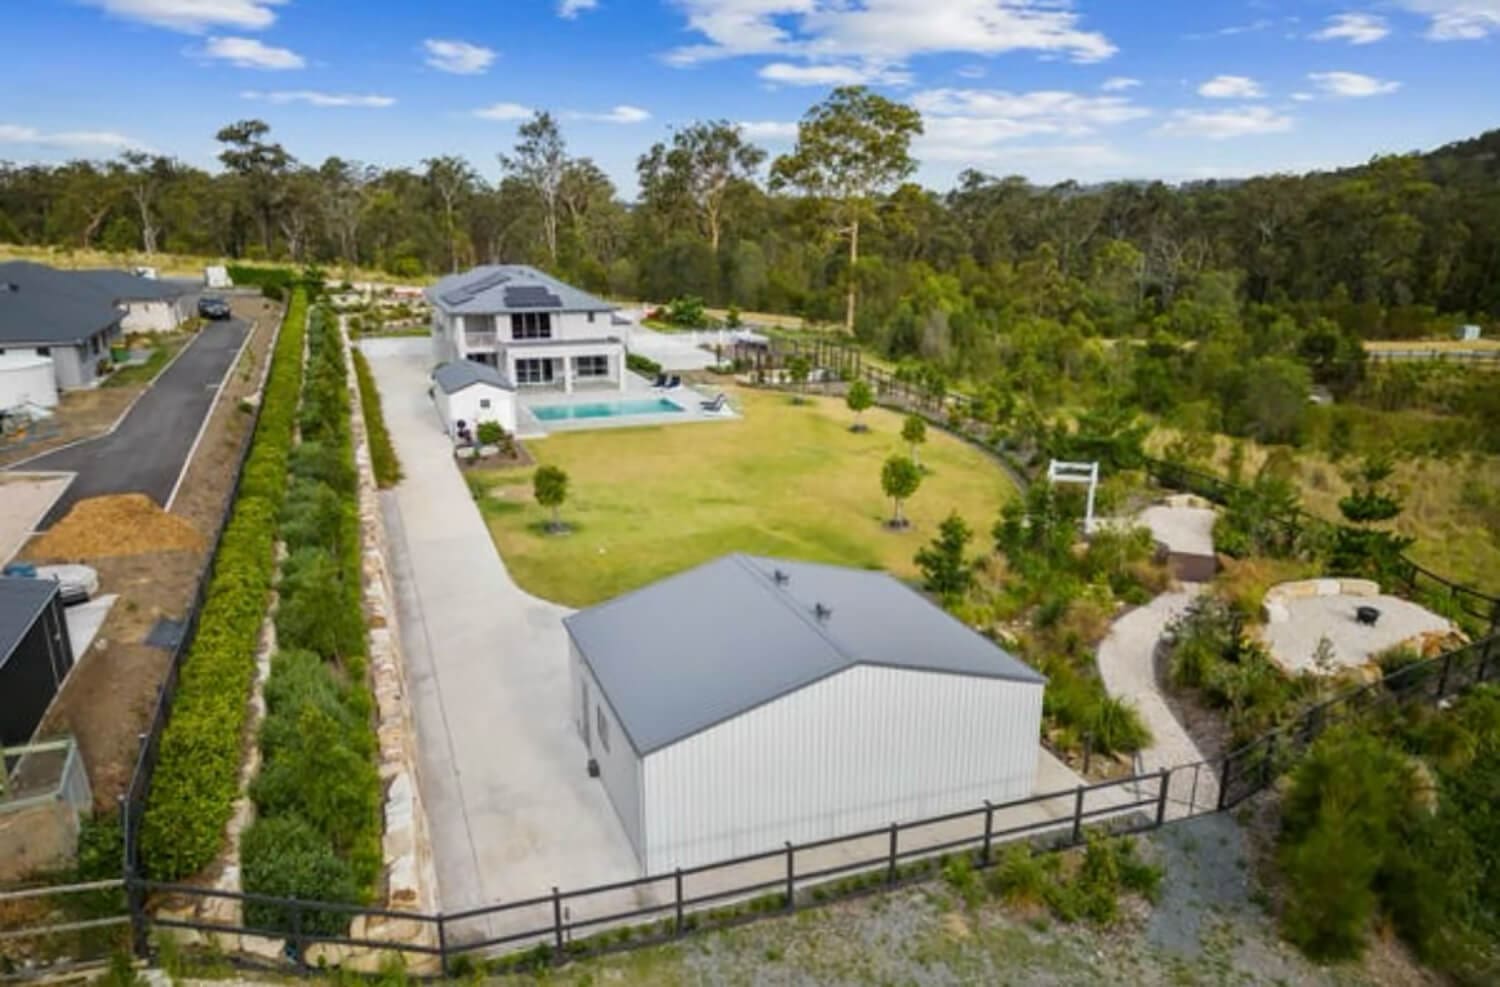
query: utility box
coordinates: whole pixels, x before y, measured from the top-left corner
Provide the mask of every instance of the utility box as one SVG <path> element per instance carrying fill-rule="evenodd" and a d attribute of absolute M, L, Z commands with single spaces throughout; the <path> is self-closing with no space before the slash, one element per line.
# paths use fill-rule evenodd
<path fill-rule="evenodd" d="M 1466 324 L 1458 328 L 1456 332 L 1456 338 L 1462 341 L 1471 342 L 1480 340 L 1482 336 L 1482 330 L 1480 326 L 1476 324 Z"/>

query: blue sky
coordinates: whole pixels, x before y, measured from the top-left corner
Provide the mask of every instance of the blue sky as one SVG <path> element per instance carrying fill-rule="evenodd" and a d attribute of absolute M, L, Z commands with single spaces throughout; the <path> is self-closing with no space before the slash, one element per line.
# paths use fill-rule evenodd
<path fill-rule="evenodd" d="M 1330 167 L 1360 162 L 1374 154 L 1431 147 L 1500 125 L 1500 0 L 1384 0 L 1352 4 L 1317 0 L 486 0 L 10 0 L 0 78 L 0 160 L 33 161 L 112 156 L 125 146 L 146 147 L 214 168 L 214 131 L 231 120 L 260 116 L 294 155 L 314 165 L 331 154 L 382 165 L 415 165 L 432 154 L 462 153 L 490 179 L 499 174 L 495 154 L 512 145 L 517 121 L 535 107 L 558 113 L 574 153 L 593 157 L 631 197 L 636 156 L 676 125 L 710 117 L 736 121 L 773 153 L 789 146 L 797 118 L 835 84 L 862 81 L 922 109 L 927 131 L 916 147 L 922 182 L 944 190 L 965 167 L 1037 180 L 1135 178 L 1186 179 Z"/>

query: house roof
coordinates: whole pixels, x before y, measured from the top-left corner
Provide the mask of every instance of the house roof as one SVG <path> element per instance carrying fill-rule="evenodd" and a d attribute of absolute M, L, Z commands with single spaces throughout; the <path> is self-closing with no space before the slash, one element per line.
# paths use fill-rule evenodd
<path fill-rule="evenodd" d="M 442 364 L 433 371 L 432 377 L 437 386 L 450 395 L 475 384 L 483 384 L 505 390 L 515 390 L 514 386 L 504 373 L 489 365 L 470 360 L 459 360 Z"/>
<path fill-rule="evenodd" d="M 0 577 L 0 666 L 7 661 L 59 589 L 59 585 L 55 580 L 12 577 Z"/>
<path fill-rule="evenodd" d="M 77 277 L 77 272 L 67 272 L 28 262 L 17 261 L 0 264 L 0 345 L 12 343 L 66 344 L 79 342 L 119 321 L 123 315 L 99 286 Z"/>
<path fill-rule="evenodd" d="M 454 314 L 507 314 L 515 312 L 550 311 L 610 312 L 616 307 L 527 265 L 486 265 L 443 278 L 425 291 L 431 303 L 446 312 Z"/>
<path fill-rule="evenodd" d="M 174 300 L 188 293 L 192 290 L 186 283 L 142 277 L 124 271 L 111 269 L 97 269 L 64 272 L 93 287 L 108 300 L 115 303 L 137 301 L 155 301 Z"/>
<path fill-rule="evenodd" d="M 873 665 L 1043 684 L 1041 675 L 886 573 L 733 553 L 566 618 L 564 623 L 638 754 L 643 756 L 855 665 Z"/>

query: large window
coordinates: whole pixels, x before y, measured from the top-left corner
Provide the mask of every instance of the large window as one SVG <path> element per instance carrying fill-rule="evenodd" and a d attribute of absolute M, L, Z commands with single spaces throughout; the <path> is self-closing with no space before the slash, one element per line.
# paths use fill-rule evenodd
<path fill-rule="evenodd" d="M 603 355 L 589 355 L 575 357 L 575 369 L 577 378 L 602 378 L 609 376 L 609 364 L 608 357 Z"/>
<path fill-rule="evenodd" d="M 551 383 L 554 378 L 554 364 L 552 359 L 518 359 L 515 364 L 516 379 L 518 384 L 527 385 L 538 385 Z"/>
<path fill-rule="evenodd" d="M 552 339 L 550 313 L 544 312 L 511 313 L 511 325 L 512 339 L 516 340 L 535 339 Z"/>

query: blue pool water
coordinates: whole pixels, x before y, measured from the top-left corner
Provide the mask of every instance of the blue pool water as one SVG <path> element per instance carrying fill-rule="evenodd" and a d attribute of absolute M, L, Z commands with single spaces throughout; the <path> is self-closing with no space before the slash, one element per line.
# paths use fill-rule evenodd
<path fill-rule="evenodd" d="M 531 407 L 532 414 L 541 421 L 552 421 L 682 413 L 683 409 L 678 405 L 664 398 L 560 405 L 548 405 Z"/>

